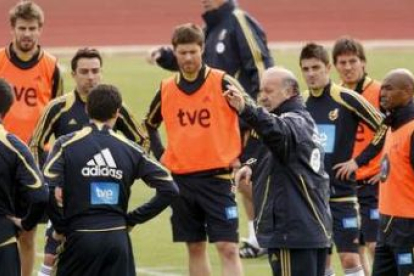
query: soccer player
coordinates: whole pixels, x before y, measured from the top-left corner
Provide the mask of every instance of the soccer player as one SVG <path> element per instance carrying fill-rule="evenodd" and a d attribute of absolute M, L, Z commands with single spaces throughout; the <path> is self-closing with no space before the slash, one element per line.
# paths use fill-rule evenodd
<path fill-rule="evenodd" d="M 248 94 L 255 100 L 259 91 L 260 80 L 264 70 L 269 67 L 273 66 L 274 62 L 267 45 L 266 34 L 256 19 L 237 6 L 236 1 L 228 0 L 202 0 L 203 12 L 202 17 L 205 24 L 204 32 L 205 34 L 205 50 L 203 53 L 203 58 L 205 63 L 213 68 L 221 69 L 238 80 Z M 242 258 L 254 258 L 265 252 L 259 249 L 256 237 L 253 223 L 254 215 L 251 199 L 252 195 L 251 184 L 239 187 L 248 219 L 248 235 L 247 239 L 242 239 L 243 244 L 239 251 Z M 178 69 L 177 63 L 171 48 L 162 47 L 151 52 L 151 61 L 166 69 Z M 243 162 L 248 159 L 257 145 L 254 139 L 249 139 L 248 143 L 241 158 Z M 259 164 L 254 172 L 254 180 L 262 178 Z M 258 162 L 261 162 L 261 157 Z"/>
<path fill-rule="evenodd" d="M 30 144 L 31 149 L 35 156 L 36 161 L 38 161 L 39 167 L 43 167 L 45 157 L 45 146 L 48 145 L 52 136 L 56 138 L 78 130 L 89 123 L 89 118 L 85 108 L 87 96 L 93 88 L 101 82 L 102 72 L 102 58 L 100 54 L 96 49 L 88 48 L 81 48 L 75 54 L 71 61 L 72 75 L 76 85 L 75 90 L 68 93 L 54 100 L 48 104 L 36 128 Z M 114 130 L 122 132 L 127 138 L 138 143 L 146 149 L 149 143 L 146 133 L 135 120 L 124 104 L 122 104 L 119 115 L 114 127 Z M 49 226 L 46 235 L 45 257 L 43 265 L 39 272 L 38 276 L 43 276 L 50 275 L 56 253 L 56 249 L 59 243 L 53 239 L 52 235 L 53 231 L 53 227 Z"/>
<path fill-rule="evenodd" d="M 366 58 L 364 48 L 360 42 L 350 37 L 345 37 L 337 40 L 334 45 L 332 53 L 334 65 L 342 82 L 342 86 L 357 92 L 366 99 L 379 111 L 380 107 L 380 83 L 370 78 L 366 71 Z M 364 247 L 360 247 L 360 255 L 366 276 L 371 274 L 371 264 L 374 257 L 375 247 L 379 217 L 378 208 L 378 177 L 380 166 L 380 153 L 372 161 L 365 166 L 360 167 L 356 172 L 358 202 L 359 206 L 359 212 L 361 219 L 361 246 L 366 245 L 370 258 L 367 260 Z M 374 137 L 374 131 L 361 121 L 356 134 L 353 157 L 358 156 Z"/>
<path fill-rule="evenodd" d="M 16 100 L 3 121 L 4 126 L 7 130 L 16 135 L 27 144 L 32 134 L 35 126 L 44 109 L 45 105 L 52 99 L 59 95 L 63 92 L 61 76 L 57 64 L 56 58 L 45 51 L 41 47 L 38 43 L 42 31 L 44 20 L 44 15 L 42 9 L 37 5 L 30 1 L 18 1 L 18 4 L 11 9 L 9 18 L 11 27 L 12 41 L 7 47 L 0 49 L 0 77 L 4 78 L 12 85 Z M 22 263 L 23 276 L 31 276 L 34 264 L 35 252 L 35 229 L 32 231 L 24 232 L 19 238 Z M 17 207 L 18 215 L 22 216 L 26 215 L 18 210 L 23 210 L 27 209 L 25 202 L 20 202 Z"/>
<path fill-rule="evenodd" d="M 329 55 L 323 46 L 314 43 L 310 43 L 302 48 L 299 61 L 302 73 L 309 89 L 309 96 L 306 103 L 307 108 L 317 124 L 319 135 L 325 150 L 325 167 L 330 177 L 330 190 L 331 194 L 330 205 L 333 218 L 333 229 L 334 241 L 346 276 L 360 276 L 364 275 L 358 251 L 359 245 L 359 215 L 357 209 L 357 197 L 355 180 L 345 179 L 335 171 L 336 165 L 351 159 L 359 124 L 363 122 L 370 128 L 376 131 L 379 127 L 382 120 L 381 114 L 366 100 L 362 96 L 355 92 L 339 86 L 330 81 L 330 68 Z M 333 274 L 328 271 L 328 275 Z"/>
<path fill-rule="evenodd" d="M 274 67 L 266 70 L 262 80 L 262 89 L 259 95 L 259 102 L 266 108 L 259 108 L 254 105 L 246 104 L 240 92 L 232 88 L 226 94 L 228 101 L 238 112 L 240 117 L 252 126 L 261 138 L 263 143 L 271 153 L 271 157 L 266 160 L 271 166 L 268 180 L 253 185 L 256 216 L 256 227 L 259 244 L 268 249 L 269 262 L 274 276 L 290 275 L 295 276 L 323 276 L 325 272 L 326 255 L 330 246 L 332 233 L 332 224 L 329 207 L 329 178 L 324 169 L 323 159 L 324 155 L 322 146 L 317 136 L 316 125 L 308 111 L 304 107 L 296 77 L 289 71 L 283 68 Z M 236 183 L 249 180 L 252 172 L 250 166 L 244 166 L 236 173 Z"/>
<path fill-rule="evenodd" d="M 414 271 L 414 171 L 414 105 L 413 101 L 414 91 L 414 76 L 408 69 L 394 69 L 387 74 L 381 85 L 381 107 L 385 109 L 387 116 L 385 122 L 389 127 L 386 135 L 381 164 L 381 182 L 379 186 L 379 195 L 380 229 L 375 252 L 373 271 L 372 276 L 386 276 L 390 275 L 401 276 L 413 275 Z"/>
<path fill-rule="evenodd" d="M 56 273 L 57 276 L 72 275 L 105 276 L 129 276 L 136 275 L 133 254 L 127 229 L 139 223 L 142 223 L 154 217 L 167 207 L 178 194 L 178 189 L 168 172 L 160 165 L 149 158 L 140 146 L 118 134 L 112 130 L 122 107 L 122 98 L 116 87 L 109 85 L 98 85 L 88 94 L 86 106 L 91 123 L 80 130 L 58 138 L 45 165 L 44 175 L 53 192 L 51 192 L 51 218 L 57 234 L 63 234 L 66 239 L 63 252 L 59 256 Z M 146 203 L 127 214 L 131 186 L 136 179 L 141 179 L 149 186 L 156 189 L 156 194 Z M 61 214 L 56 206 L 62 206 L 63 210 Z"/>
<path fill-rule="evenodd" d="M 39 170 L 34 161 L 33 157 L 25 144 L 14 135 L 6 131 L 1 121 L 7 113 L 13 102 L 14 98 L 11 86 L 3 79 L 0 79 L 0 187 L 0 275 L 9 276 L 21 276 L 21 266 L 17 243 L 17 232 L 23 233 L 32 229 L 41 218 L 48 201 L 48 192 L 43 183 L 43 179 Z M 28 209 L 25 216 L 22 219 L 16 212 L 16 202 L 23 199 L 19 198 L 21 197 L 27 202 Z"/>
<path fill-rule="evenodd" d="M 238 252 L 238 215 L 232 179 L 232 165 L 236 163 L 241 152 L 242 145 L 237 114 L 228 104 L 223 95 L 230 83 L 243 90 L 237 81 L 222 71 L 208 67 L 201 59 L 204 48 L 204 35 L 201 28 L 193 24 L 184 24 L 175 28 L 172 38 L 172 43 L 180 72 L 169 78 L 162 81 L 160 89 L 155 96 L 151 104 L 146 121 L 151 140 L 151 147 L 156 156 L 171 172 L 180 189 L 180 196 L 172 205 L 173 213 L 172 218 L 173 238 L 174 242 L 186 242 L 189 256 L 189 270 L 191 276 L 212 274 L 207 251 L 206 239 L 215 244 L 222 264 L 222 275 L 229 276 L 242 275 L 242 267 Z M 157 129 L 164 120 L 167 136 L 167 146 L 165 150 L 159 138 Z"/>

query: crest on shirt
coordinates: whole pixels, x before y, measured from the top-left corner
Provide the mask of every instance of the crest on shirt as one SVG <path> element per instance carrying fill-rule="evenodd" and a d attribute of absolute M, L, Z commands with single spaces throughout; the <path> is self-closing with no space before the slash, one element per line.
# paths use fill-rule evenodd
<path fill-rule="evenodd" d="M 339 113 L 339 109 L 337 108 L 333 109 L 335 110 L 330 111 L 328 116 L 331 121 L 335 121 L 338 117 Z"/>
<path fill-rule="evenodd" d="M 216 45 L 216 51 L 218 54 L 222 54 L 225 50 L 225 48 L 226 48 L 224 43 L 220 41 L 220 43 L 219 41 Z"/>

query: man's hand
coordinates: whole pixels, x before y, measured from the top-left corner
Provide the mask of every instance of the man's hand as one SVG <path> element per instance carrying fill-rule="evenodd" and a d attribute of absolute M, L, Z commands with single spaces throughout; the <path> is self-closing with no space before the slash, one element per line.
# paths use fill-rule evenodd
<path fill-rule="evenodd" d="M 13 222 L 18 228 L 23 230 L 21 222 L 21 218 L 18 218 L 14 216 L 7 216 L 7 218 Z"/>
<path fill-rule="evenodd" d="M 236 87 L 232 85 L 228 85 L 227 88 L 228 90 L 225 91 L 223 95 L 224 95 L 230 106 L 234 108 L 239 114 L 244 110 L 245 106 L 245 100 L 242 93 Z"/>
<path fill-rule="evenodd" d="M 351 159 L 347 161 L 342 163 L 339 163 L 333 166 L 333 170 L 337 170 L 335 177 L 337 178 L 341 180 L 348 180 L 350 179 L 352 174 L 355 173 L 358 168 L 358 166 L 354 159 Z"/>
<path fill-rule="evenodd" d="M 252 173 L 252 169 L 248 166 L 244 166 L 235 173 L 235 180 L 236 186 L 250 185 Z"/>
<path fill-rule="evenodd" d="M 60 234 L 55 231 L 53 231 L 52 236 L 54 240 L 59 241 L 60 241 L 60 242 L 65 240 L 65 236 L 62 234 Z"/>
<path fill-rule="evenodd" d="M 55 198 L 56 202 L 59 207 L 63 207 L 63 193 L 62 188 L 58 187 L 55 187 L 54 194 L 55 194 Z"/>

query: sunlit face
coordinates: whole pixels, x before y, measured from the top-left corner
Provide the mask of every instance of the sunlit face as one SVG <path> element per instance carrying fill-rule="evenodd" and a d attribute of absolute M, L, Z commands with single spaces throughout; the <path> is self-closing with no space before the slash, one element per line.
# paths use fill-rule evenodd
<path fill-rule="evenodd" d="M 202 63 L 202 56 L 203 50 L 201 46 L 195 43 L 189 44 L 180 44 L 175 47 L 174 52 L 180 71 L 186 74 L 196 74 L 201 67 Z"/>
<path fill-rule="evenodd" d="M 262 79 L 261 86 L 261 90 L 258 96 L 258 103 L 269 111 L 269 112 L 274 110 L 277 108 L 285 101 L 289 98 L 288 92 L 286 90 L 283 85 L 280 77 L 276 77 L 271 75 L 267 75 L 265 74 Z"/>
<path fill-rule="evenodd" d="M 325 87 L 329 83 L 330 73 L 330 64 L 327 65 L 320 60 L 315 58 L 311 58 L 309 59 L 304 59 L 300 61 L 301 68 L 302 74 L 306 82 L 309 89 L 321 89 Z"/>
<path fill-rule="evenodd" d="M 347 86 L 351 87 L 358 83 L 359 80 L 364 76 L 365 70 L 365 62 L 360 59 L 357 55 L 349 53 L 351 54 L 344 54 L 338 56 L 335 64 L 336 69 L 343 83 Z"/>
<path fill-rule="evenodd" d="M 101 66 L 99 58 L 80 58 L 77 62 L 77 67 L 74 73 L 72 71 L 72 75 L 76 84 L 77 91 L 83 95 L 87 95 L 94 87 L 100 84 L 102 75 L 101 72 Z"/>
<path fill-rule="evenodd" d="M 400 88 L 397 81 L 394 77 L 390 76 L 391 77 L 386 77 L 382 83 L 380 93 L 380 101 L 381 107 L 386 110 L 390 111 L 396 108 L 396 107 L 400 107 L 406 105 L 411 99 L 411 95 L 405 90 Z"/>
<path fill-rule="evenodd" d="M 33 50 L 38 44 L 42 29 L 39 24 L 38 20 L 26 20 L 18 18 L 14 26 L 11 31 L 13 39 L 14 44 L 17 49 L 23 52 L 29 52 Z"/>

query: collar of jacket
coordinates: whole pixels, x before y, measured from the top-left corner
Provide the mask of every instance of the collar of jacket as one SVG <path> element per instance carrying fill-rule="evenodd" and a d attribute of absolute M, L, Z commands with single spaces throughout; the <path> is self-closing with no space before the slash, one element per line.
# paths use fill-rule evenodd
<path fill-rule="evenodd" d="M 385 119 L 385 123 L 391 127 L 393 131 L 397 129 L 405 124 L 410 121 L 414 119 L 414 102 L 410 101 L 406 106 L 396 108 L 389 113 Z"/>
<path fill-rule="evenodd" d="M 271 112 L 271 113 L 275 114 L 279 116 L 284 113 L 290 112 L 291 111 L 295 111 L 305 109 L 302 97 L 301 98 L 300 94 L 289 99 L 284 102 L 277 108 Z"/>
<path fill-rule="evenodd" d="M 317 98 L 322 96 L 328 93 L 328 95 L 331 88 L 331 81 L 329 81 L 327 85 L 325 87 L 317 89 L 309 89 L 309 95 Z"/>
<path fill-rule="evenodd" d="M 215 25 L 219 23 L 220 21 L 229 17 L 235 8 L 233 1 L 228 0 L 218 8 L 204 13 L 202 16 L 205 22 L 207 27 L 210 27 Z"/>
<path fill-rule="evenodd" d="M 111 128 L 110 126 L 104 123 L 96 122 L 95 122 L 91 120 L 89 124 L 90 127 L 95 131 L 101 131 L 108 132 Z"/>

